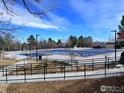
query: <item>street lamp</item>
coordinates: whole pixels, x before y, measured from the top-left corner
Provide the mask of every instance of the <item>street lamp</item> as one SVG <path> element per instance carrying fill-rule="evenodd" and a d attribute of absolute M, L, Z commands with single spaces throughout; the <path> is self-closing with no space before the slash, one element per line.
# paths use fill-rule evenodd
<path fill-rule="evenodd" d="M 115 30 L 110 31 L 115 33 L 115 43 L 113 44 L 115 44 L 114 48 L 115 52 L 115 63 L 116 61 L 116 55 L 117 49 L 116 51 L 117 43 L 116 37 L 117 31 Z"/>
<path fill-rule="evenodd" d="M 38 38 L 39 34 L 36 34 L 36 62 L 38 62 L 38 57 L 37 59 L 38 53 L 38 49 L 37 47 L 38 43 L 37 45 L 38 41 Z"/>

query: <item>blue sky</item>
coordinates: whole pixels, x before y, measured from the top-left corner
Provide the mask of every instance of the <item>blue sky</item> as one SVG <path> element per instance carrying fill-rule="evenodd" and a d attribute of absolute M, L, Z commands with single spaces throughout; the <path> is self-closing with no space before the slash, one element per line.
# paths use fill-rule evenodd
<path fill-rule="evenodd" d="M 59 39 L 59 38 L 63 40 L 67 40 L 70 35 L 81 36 L 79 35 L 88 36 L 92 36 L 94 41 L 98 41 L 96 40 L 102 41 L 106 41 L 110 38 L 114 36 L 114 33 L 111 32 L 111 30 L 118 30 L 118 24 L 120 24 L 120 21 L 123 14 L 124 16 L 124 0 L 57 0 L 56 7 L 53 11 L 50 11 L 46 17 L 42 18 L 35 17 L 29 13 L 27 11 L 23 6 L 22 7 L 19 1 L 14 7 L 17 15 L 13 17 L 12 18 L 12 22 L 14 25 L 23 27 L 23 29 L 17 30 L 15 34 L 17 38 L 22 41 L 25 41 L 28 36 L 32 34 L 34 35 L 39 34 L 40 34 L 39 38 L 42 39 L 46 39 L 50 37 L 54 39 L 55 40 Z M 8 15 L 5 13 L 4 12 L 5 19 L 9 18 L 9 15 Z M 37 4 L 36 3 L 37 7 L 41 7 L 41 5 Z"/>

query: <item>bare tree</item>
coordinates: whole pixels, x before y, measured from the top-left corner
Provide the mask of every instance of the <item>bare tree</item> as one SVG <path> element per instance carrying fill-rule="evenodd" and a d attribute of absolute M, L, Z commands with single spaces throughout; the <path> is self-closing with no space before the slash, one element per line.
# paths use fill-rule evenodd
<path fill-rule="evenodd" d="M 0 5 L 2 5 L 3 9 L 2 7 L 3 11 L 0 11 L 0 37 L 4 37 L 4 35 L 11 34 L 15 32 L 16 30 L 22 28 L 20 27 L 18 28 L 13 26 L 11 23 L 11 17 L 16 15 L 15 11 L 13 10 L 15 10 L 14 7 L 15 9 L 14 5 L 15 5 L 20 2 L 21 2 L 20 5 L 26 9 L 28 13 L 29 12 L 31 14 L 33 14 L 35 16 L 42 17 L 46 15 L 47 13 L 55 8 L 55 0 L 0 0 Z M 3 20 L 4 18 L 4 12 L 5 12 L 10 15 L 10 16 L 9 20 Z M 32 8 L 32 6 L 35 7 L 37 8 Z M 1 53 L 1 48 L 0 50 L 0 55 Z M 38 4 L 38 8 L 37 6 Z M 7 45 L 9 46 L 9 44 Z M 9 49 L 9 47 L 7 48 Z"/>
<path fill-rule="evenodd" d="M 0 4 L 2 7 L 3 11 L 0 11 L 0 36 L 1 34 L 12 33 L 16 30 L 22 28 L 20 27 L 18 28 L 11 25 L 11 17 L 15 16 L 16 15 L 15 11 L 14 7 L 15 9 L 14 5 L 16 5 L 18 3 L 28 11 L 26 12 L 28 12 L 34 15 L 35 16 L 42 17 L 46 15 L 47 13 L 55 8 L 55 1 L 57 0 L 0 0 Z M 10 19 L 8 20 L 4 20 L 3 22 L 4 16 L 5 18 L 4 12 L 5 12 L 10 15 Z M 26 24 L 28 24 L 26 23 L 24 24 L 22 25 L 24 26 Z"/>
<path fill-rule="evenodd" d="M 47 13 L 55 8 L 55 1 L 57 0 L 0 0 L 0 6 L 2 6 L 2 9 L 3 11 L 0 10 L 0 35 L 3 34 L 10 33 L 14 33 L 12 32 L 16 30 L 21 28 L 19 27 L 20 28 L 16 28 L 13 26 L 12 28 L 11 21 L 11 17 L 12 17 L 16 15 L 15 11 L 16 12 L 14 8 L 16 8 L 13 6 L 16 6 L 18 4 L 26 9 L 28 13 L 29 12 L 30 14 L 34 14 L 32 15 L 40 17 L 46 16 Z M 3 22 L 3 18 L 6 16 L 4 16 L 4 12 L 5 12 L 10 15 L 10 19 L 8 20 L 4 20 Z M 25 25 L 24 23 L 23 25 Z"/>
<path fill-rule="evenodd" d="M 5 47 L 7 51 L 10 51 L 10 46 L 12 46 L 13 40 L 14 37 L 9 33 L 7 34 L 5 34 L 4 39 L 5 43 Z"/>
<path fill-rule="evenodd" d="M 4 16 L 2 15 L 2 13 L 0 14 L 0 37 L 1 37 L 1 39 L 0 42 L 2 43 L 0 45 L 2 46 L 0 47 L 0 58 L 2 58 L 3 55 L 4 55 L 4 52 L 3 51 L 5 50 L 5 46 L 7 46 L 8 51 L 10 47 L 11 41 L 9 41 L 11 39 L 7 35 L 11 36 L 15 32 L 15 30 L 19 29 L 20 28 L 14 27 L 13 25 L 11 25 L 11 17 L 9 18 L 9 20 L 4 20 Z M 4 37 L 6 37 L 6 39 Z M 8 38 L 8 39 L 7 39 Z M 7 41 L 8 40 L 8 41 Z"/>
<path fill-rule="evenodd" d="M 1 16 L 0 21 L 0 35 L 2 34 L 6 34 L 6 33 L 11 32 L 15 29 L 13 28 L 9 28 L 10 26 L 11 18 L 7 21 L 3 21 L 3 18 L 1 14 L 0 18 Z"/>
<path fill-rule="evenodd" d="M 47 14 L 47 13 L 55 8 L 55 1 L 57 0 L 19 0 L 21 1 L 21 5 L 25 7 L 29 13 L 30 13 L 36 16 L 43 16 Z M 15 10 L 11 8 L 13 7 L 9 7 L 12 6 L 18 2 L 18 0 L 1 0 L 3 4 L 5 9 L 6 9 L 7 13 L 11 14 L 15 14 L 16 13 L 12 10 Z M 32 6 L 36 8 L 34 10 L 32 7 Z M 42 7 L 37 7 L 37 5 L 41 6 Z"/>

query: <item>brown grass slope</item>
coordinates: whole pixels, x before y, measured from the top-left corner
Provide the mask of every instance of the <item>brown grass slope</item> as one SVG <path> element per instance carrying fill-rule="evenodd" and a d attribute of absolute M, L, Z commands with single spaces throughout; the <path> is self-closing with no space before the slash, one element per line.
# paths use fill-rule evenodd
<path fill-rule="evenodd" d="M 103 85 L 117 86 L 121 86 L 123 85 L 124 87 L 124 76 L 120 77 L 114 77 L 103 79 L 94 79 L 80 80 L 60 81 L 50 82 L 46 82 L 30 83 L 16 84 L 12 84 L 8 85 L 7 89 L 7 93 L 99 93 L 97 92 L 101 93 L 100 90 L 100 86 Z"/>

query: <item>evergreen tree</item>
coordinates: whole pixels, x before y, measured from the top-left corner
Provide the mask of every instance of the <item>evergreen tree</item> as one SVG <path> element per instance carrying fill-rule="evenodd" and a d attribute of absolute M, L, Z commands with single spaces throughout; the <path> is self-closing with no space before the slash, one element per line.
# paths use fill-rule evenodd
<path fill-rule="evenodd" d="M 78 38 L 78 47 L 83 47 L 84 41 L 84 39 L 82 35 Z"/>
<path fill-rule="evenodd" d="M 58 39 L 57 45 L 60 49 L 61 47 L 62 49 L 63 45 L 60 39 Z"/>
<path fill-rule="evenodd" d="M 121 25 L 124 30 L 124 14 L 122 17 L 121 24 Z"/>
<path fill-rule="evenodd" d="M 124 16 L 123 14 L 122 19 L 120 25 L 118 26 L 119 30 L 119 32 L 123 32 L 124 30 Z M 122 47 L 124 46 L 124 41 L 120 41 L 119 43 L 118 41 L 118 45 Z"/>
<path fill-rule="evenodd" d="M 31 50 L 35 48 L 36 41 L 33 35 L 30 35 L 27 39 L 29 50 Z"/>
<path fill-rule="evenodd" d="M 87 47 L 92 47 L 93 40 L 91 36 L 88 36 L 87 39 Z"/>
<path fill-rule="evenodd" d="M 53 46 L 52 47 L 53 43 L 52 45 L 53 41 L 52 38 L 48 38 L 48 48 L 52 48 Z"/>
<path fill-rule="evenodd" d="M 89 37 L 85 37 L 84 40 L 84 46 L 87 47 L 92 47 L 93 40 L 91 36 L 87 36 Z"/>
<path fill-rule="evenodd" d="M 52 38 L 48 38 L 48 43 L 52 43 L 53 42 Z"/>
<path fill-rule="evenodd" d="M 119 32 L 120 32 L 124 31 L 124 16 L 123 14 L 122 19 L 120 25 L 118 25 Z"/>
<path fill-rule="evenodd" d="M 72 34 L 69 38 L 68 42 L 71 48 L 72 48 L 77 45 L 77 43 L 78 41 L 76 36 L 72 36 Z"/>

